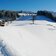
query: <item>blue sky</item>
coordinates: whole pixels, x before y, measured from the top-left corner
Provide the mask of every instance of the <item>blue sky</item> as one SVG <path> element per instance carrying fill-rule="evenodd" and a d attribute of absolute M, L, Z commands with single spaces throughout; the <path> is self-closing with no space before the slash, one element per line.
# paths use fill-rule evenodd
<path fill-rule="evenodd" d="M 22 10 L 31 11 L 35 11 L 36 12 L 38 10 L 43 10 L 56 11 L 56 0 L 0 0 L 0 9 L 3 10 L 1 9 L 6 10 L 19 10 L 17 11 Z"/>

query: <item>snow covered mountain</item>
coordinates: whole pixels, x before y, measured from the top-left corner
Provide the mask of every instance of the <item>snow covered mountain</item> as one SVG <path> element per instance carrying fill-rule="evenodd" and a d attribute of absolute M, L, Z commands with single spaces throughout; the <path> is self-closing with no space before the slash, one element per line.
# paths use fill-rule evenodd
<path fill-rule="evenodd" d="M 14 54 L 11 56 L 52 56 L 56 56 L 56 23 L 54 22 L 52 22 L 52 20 L 43 16 L 39 16 L 34 19 L 38 19 L 39 20 L 35 20 L 34 24 L 32 24 L 32 20 L 29 20 L 28 16 L 27 19 L 28 19 L 27 21 L 25 17 L 24 21 L 23 18 L 20 18 L 15 21 L 14 21 L 10 24 L 9 25 L 4 27 L 0 27 L 0 39 L 2 39 L 3 40 L 5 45 L 7 46 L 4 46 L 8 48 L 5 50 L 8 50 L 9 54 L 12 53 L 10 54 Z M 1 56 L 3 55 L 6 56 L 6 55 L 9 56 L 10 56 L 12 55 L 8 55 L 6 54 L 8 54 L 7 51 L 1 52 L 2 55 Z M 31 16 L 30 19 L 32 19 Z"/>

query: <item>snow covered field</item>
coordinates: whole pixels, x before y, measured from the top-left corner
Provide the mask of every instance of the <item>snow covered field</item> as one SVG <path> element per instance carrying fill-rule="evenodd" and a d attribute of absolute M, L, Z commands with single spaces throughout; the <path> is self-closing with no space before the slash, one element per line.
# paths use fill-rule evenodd
<path fill-rule="evenodd" d="M 6 45 L 7 49 L 8 51 L 9 49 L 9 53 L 14 54 L 11 56 L 56 56 L 56 23 L 44 20 L 35 20 L 35 24 L 32 24 L 32 21 L 14 21 L 10 24 L 9 25 L 4 27 L 0 27 L 0 39 L 2 39 L 3 40 L 5 45 Z M 0 56 L 2 56 L 1 54 Z"/>

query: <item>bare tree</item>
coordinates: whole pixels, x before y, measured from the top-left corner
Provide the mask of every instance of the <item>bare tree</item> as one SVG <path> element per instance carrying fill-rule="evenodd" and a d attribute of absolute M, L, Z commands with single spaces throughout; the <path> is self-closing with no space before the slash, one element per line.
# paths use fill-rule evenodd
<path fill-rule="evenodd" d="M 33 25 L 34 23 L 34 21 L 36 16 L 34 15 L 33 14 L 32 19 Z"/>

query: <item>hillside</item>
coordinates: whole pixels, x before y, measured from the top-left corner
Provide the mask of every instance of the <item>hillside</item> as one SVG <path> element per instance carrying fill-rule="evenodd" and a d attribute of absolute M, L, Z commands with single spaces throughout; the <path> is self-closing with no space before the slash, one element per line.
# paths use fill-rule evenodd
<path fill-rule="evenodd" d="M 3 40 L 3 45 L 1 44 L 3 47 L 4 45 L 4 50 L 2 47 L 2 49 L 0 49 L 4 51 L 1 51 L 0 50 L 1 56 L 5 55 L 3 56 L 56 56 L 56 23 L 52 22 L 48 20 L 47 19 L 47 18 L 43 16 L 38 16 L 40 17 L 36 18 L 40 20 L 35 20 L 34 24 L 30 24 L 32 23 L 31 19 L 30 21 L 26 20 L 28 21 L 23 20 L 25 21 L 14 21 L 10 24 L 7 25 L 9 26 L 1 27 L 0 28 L 0 39 Z M 43 18 L 42 19 L 42 20 L 39 19 Z M 43 19 L 44 17 L 44 21 Z M 6 50 L 8 51 L 5 51 Z"/>

